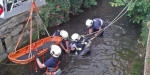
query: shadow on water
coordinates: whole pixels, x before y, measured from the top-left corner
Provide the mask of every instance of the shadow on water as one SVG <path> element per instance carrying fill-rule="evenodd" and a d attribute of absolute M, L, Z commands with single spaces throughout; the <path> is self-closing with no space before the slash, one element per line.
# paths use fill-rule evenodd
<path fill-rule="evenodd" d="M 143 57 L 139 57 L 139 54 L 143 54 L 144 49 L 141 44 L 140 45 L 137 41 L 140 37 L 140 27 L 135 27 L 138 25 L 132 25 L 128 20 L 126 17 L 122 17 L 121 19 L 114 24 L 107 28 L 104 33 L 104 36 L 95 38 L 92 42 L 92 47 L 90 55 L 82 59 L 77 58 L 75 55 L 69 54 L 64 54 L 63 57 L 60 67 L 63 71 L 63 75 L 129 75 L 130 72 L 135 58 L 139 58 L 140 59 L 144 57 L 144 55 L 141 56 Z M 69 22 L 66 23 L 56 27 L 52 27 L 48 28 L 48 32 L 49 31 L 51 35 L 57 29 L 63 29 L 67 30 L 70 35 L 68 36 L 70 36 L 74 33 L 84 34 L 85 24 L 86 19 L 90 18 L 99 17 L 103 19 L 107 22 L 107 24 L 111 22 L 120 12 L 122 9 L 122 7 L 112 8 L 109 4 L 109 0 L 96 0 L 98 1 L 98 5 L 85 10 L 85 12 L 71 18 Z M 19 65 L 9 66 L 3 65 L 3 70 L 1 65 L 1 68 L 0 75 L 30 75 L 30 64 L 26 65 Z M 37 69 L 40 70 L 36 73 L 32 73 L 35 75 L 42 75 L 42 73 L 46 70 L 41 69 Z M 49 57 L 49 51 L 46 55 L 45 60 Z M 45 35 L 46 36 L 41 36 L 43 37 L 47 36 Z"/>

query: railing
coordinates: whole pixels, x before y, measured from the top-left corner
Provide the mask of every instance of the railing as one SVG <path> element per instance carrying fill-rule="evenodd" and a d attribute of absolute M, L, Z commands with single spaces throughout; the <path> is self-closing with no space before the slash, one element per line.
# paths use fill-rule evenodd
<path fill-rule="evenodd" d="M 0 18 L 5 19 L 12 17 L 18 14 L 20 14 L 24 12 L 29 11 L 31 9 L 32 1 L 33 0 L 3 0 L 1 1 L 0 0 L 0 4 L 1 2 L 2 4 L 4 8 L 4 10 L 3 15 L 0 15 Z M 45 0 L 34 0 L 36 4 L 37 7 L 41 6 L 45 4 L 46 4 Z"/>

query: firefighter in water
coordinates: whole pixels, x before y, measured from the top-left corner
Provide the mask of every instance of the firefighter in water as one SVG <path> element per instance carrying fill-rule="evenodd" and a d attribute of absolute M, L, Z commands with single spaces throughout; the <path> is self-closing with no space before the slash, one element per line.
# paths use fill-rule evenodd
<path fill-rule="evenodd" d="M 65 51 L 66 53 L 70 53 L 69 46 L 69 36 L 67 31 L 63 30 L 56 30 L 53 35 L 54 36 L 59 36 L 63 38 L 62 42 L 60 44 L 61 49 Z"/>
<path fill-rule="evenodd" d="M 79 33 L 74 33 L 71 37 L 72 41 L 73 41 L 70 45 L 70 50 L 71 52 L 75 51 L 77 53 L 74 53 L 80 56 L 78 57 L 82 57 L 86 55 L 88 55 L 86 54 L 90 52 L 90 46 L 91 42 L 92 41 L 88 40 L 89 39 L 83 36 L 78 34 Z"/>
<path fill-rule="evenodd" d="M 51 46 L 50 49 L 51 47 L 50 53 L 52 56 L 52 57 L 48 59 L 45 63 L 41 63 L 41 62 L 36 54 L 34 54 L 34 55 L 36 59 L 36 61 L 39 67 L 42 68 L 46 68 L 47 66 L 48 70 L 47 73 L 46 71 L 44 75 L 60 75 L 62 71 L 61 70 L 59 67 L 60 62 L 61 58 L 60 54 L 61 56 L 61 48 L 57 45 L 51 45 Z"/>
<path fill-rule="evenodd" d="M 88 34 L 90 34 L 94 32 L 96 32 L 94 35 L 95 37 L 99 35 L 99 32 L 101 37 L 102 35 L 103 37 L 103 31 L 100 33 L 101 30 L 105 27 L 105 22 L 100 18 L 94 18 L 93 20 L 91 19 L 87 19 L 86 21 L 86 25 L 88 29 Z"/>

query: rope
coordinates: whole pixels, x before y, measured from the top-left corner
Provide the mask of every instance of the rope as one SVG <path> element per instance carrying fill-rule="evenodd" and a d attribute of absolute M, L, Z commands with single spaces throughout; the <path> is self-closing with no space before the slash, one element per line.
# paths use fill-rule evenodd
<path fill-rule="evenodd" d="M 44 28 L 48 36 L 50 36 L 50 35 L 43 22 L 40 16 L 39 15 L 38 13 L 37 15 L 42 23 L 42 25 Z"/>
<path fill-rule="evenodd" d="M 111 25 L 115 22 L 116 22 L 116 19 L 119 20 L 117 19 L 127 7 L 128 5 L 129 7 L 129 3 L 130 4 L 132 0 L 131 0 L 125 8 L 124 6 L 124 8 L 119 14 L 118 16 L 117 14 L 117 16 L 107 27 Z M 98 32 L 92 32 L 94 33 L 83 35 L 84 36 L 88 36 L 96 33 Z M 124 12 L 123 16 L 125 14 Z M 102 30 L 103 30 L 103 29 L 102 28 Z"/>
<path fill-rule="evenodd" d="M 18 41 L 15 47 L 14 51 L 16 51 L 17 48 L 19 43 L 21 40 L 24 32 L 29 22 L 32 18 L 33 8 L 34 6 L 33 5 L 34 1 L 32 0 L 32 5 L 30 10 L 30 14 L 27 21 L 25 25 L 25 27 L 22 31 L 20 37 L 19 36 Z"/>
<path fill-rule="evenodd" d="M 114 24 L 117 20 L 119 20 L 128 10 L 125 11 L 124 13 L 122 13 L 131 4 L 132 0 L 128 4 L 119 14 L 108 26 L 107 26 L 98 33 L 98 35 L 91 38 L 90 41 L 92 41 L 94 38 L 96 38 L 99 34 L 102 33 L 106 28 L 108 28 L 110 25 Z M 97 32 L 91 33 L 93 34 Z M 137 0 L 134 3 L 132 3 L 133 5 Z M 121 14 L 122 14 L 122 15 Z M 121 16 L 120 16 L 121 15 Z"/>
<path fill-rule="evenodd" d="M 31 53 L 32 48 L 31 50 L 32 42 L 32 16 L 30 19 L 30 52 L 28 58 L 32 57 L 32 51 Z M 31 17 L 33 14 L 33 9 L 34 5 L 33 4 L 33 0 L 32 0 L 31 11 L 31 15 L 30 13 Z"/>
<path fill-rule="evenodd" d="M 32 18 L 33 9 L 36 8 L 35 11 L 37 12 L 36 4 L 35 4 L 34 0 L 32 0 L 32 5 L 30 11 L 30 16 L 29 16 L 27 21 L 25 25 L 25 27 L 22 31 L 19 38 L 18 39 L 17 43 L 14 50 L 15 52 L 17 48 L 19 43 L 20 43 L 21 40 L 26 27 L 27 27 L 27 26 L 29 22 Z M 43 26 L 46 31 L 48 35 L 49 36 L 50 36 L 45 26 L 43 24 Z M 41 21 L 42 21 L 42 20 L 38 14 L 37 14 Z M 30 36 L 30 38 L 31 38 L 31 37 Z M 31 43 L 31 42 L 30 41 L 30 43 Z M 30 49 L 31 49 L 31 48 L 30 47 Z"/>
<path fill-rule="evenodd" d="M 30 10 L 30 15 L 25 25 L 25 27 L 22 31 L 20 37 L 19 36 L 18 41 L 15 47 L 14 51 L 16 51 L 17 48 L 19 43 L 22 38 L 23 32 L 24 34 L 25 29 L 27 26 L 29 22 L 32 15 L 31 16 L 31 12 Z"/>
<path fill-rule="evenodd" d="M 114 23 L 115 21 L 116 23 L 116 20 L 123 12 L 130 4 L 132 1 L 133 0 L 131 0 L 125 8 L 124 6 L 124 8 L 119 14 L 109 25 Z"/>

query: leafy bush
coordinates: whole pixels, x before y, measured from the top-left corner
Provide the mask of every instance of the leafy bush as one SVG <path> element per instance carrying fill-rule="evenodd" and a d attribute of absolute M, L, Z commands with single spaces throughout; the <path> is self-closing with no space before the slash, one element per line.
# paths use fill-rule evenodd
<path fill-rule="evenodd" d="M 86 8 L 90 8 L 92 4 L 93 5 L 95 5 L 93 6 L 97 5 L 97 2 L 94 0 L 84 0 L 83 3 L 83 7 Z"/>
<path fill-rule="evenodd" d="M 47 26 L 55 26 L 67 21 L 70 19 L 69 16 L 69 14 L 76 15 L 79 13 L 83 12 L 82 7 L 86 8 L 90 8 L 92 4 L 93 5 L 97 5 L 97 2 L 94 0 L 46 0 L 47 4 L 41 7 L 41 8 L 40 12 L 39 12 L 44 24 Z"/>
<path fill-rule="evenodd" d="M 58 25 L 64 21 L 69 19 L 67 19 L 68 17 L 69 16 L 65 16 L 68 12 L 66 11 L 69 11 L 70 7 L 70 1 L 68 0 L 60 0 L 62 1 L 58 0 L 47 0 L 47 4 L 46 5 L 42 7 L 40 14 L 43 21 L 46 26 Z"/>
<path fill-rule="evenodd" d="M 71 11 L 73 15 L 75 15 L 82 12 L 84 11 L 81 9 L 80 9 L 82 5 L 83 1 L 84 0 L 72 0 L 70 1 L 71 3 Z"/>

